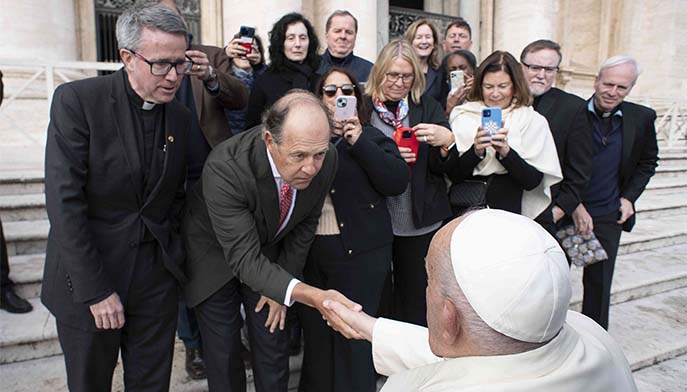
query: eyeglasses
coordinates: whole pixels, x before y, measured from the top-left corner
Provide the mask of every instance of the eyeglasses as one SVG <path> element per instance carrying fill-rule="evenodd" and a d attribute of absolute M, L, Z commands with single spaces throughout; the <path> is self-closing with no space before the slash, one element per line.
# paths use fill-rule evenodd
<path fill-rule="evenodd" d="M 322 90 L 323 94 L 329 97 L 334 97 L 340 88 L 342 94 L 346 96 L 350 96 L 354 95 L 355 90 L 355 86 L 352 84 L 345 84 L 337 86 L 337 85 L 332 84 L 323 86 Z"/>
<path fill-rule="evenodd" d="M 385 74 L 386 78 L 389 82 L 394 83 L 400 79 L 401 79 L 403 84 L 410 82 L 414 79 L 414 74 L 403 74 L 395 72 L 388 72 L 386 73 Z"/>
<path fill-rule="evenodd" d="M 132 50 L 126 49 L 130 52 L 135 56 L 142 60 L 150 66 L 150 71 L 152 75 L 157 76 L 165 76 L 168 74 L 172 67 L 174 67 L 177 74 L 180 75 L 186 74 L 191 71 L 191 70 L 194 63 L 187 55 L 185 60 L 178 62 L 156 61 L 152 62 L 147 59 L 141 55 Z"/>
<path fill-rule="evenodd" d="M 528 64 L 523 62 L 522 64 L 526 66 L 529 70 L 530 71 L 534 73 L 539 73 L 543 69 L 545 73 L 550 75 L 559 70 L 559 67 L 549 67 L 545 66 L 535 65 Z"/>

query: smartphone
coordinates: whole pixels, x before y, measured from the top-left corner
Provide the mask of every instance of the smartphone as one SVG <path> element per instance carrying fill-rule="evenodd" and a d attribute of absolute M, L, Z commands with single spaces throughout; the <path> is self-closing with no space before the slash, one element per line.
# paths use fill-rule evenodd
<path fill-rule="evenodd" d="M 419 147 L 419 143 L 412 128 L 406 127 L 402 127 L 395 130 L 393 137 L 394 141 L 398 147 L 403 147 L 410 148 L 412 153 L 413 153 L 417 156 L 418 151 Z"/>
<path fill-rule="evenodd" d="M 250 54 L 252 52 L 253 42 L 255 31 L 255 27 L 245 26 L 241 26 L 239 33 L 239 45 L 244 47 L 248 50 L 246 54 Z"/>
<path fill-rule="evenodd" d="M 482 108 L 481 126 L 483 130 L 489 130 L 488 136 L 493 136 L 502 126 L 502 113 L 501 108 L 493 107 Z"/>
<path fill-rule="evenodd" d="M 354 117 L 356 112 L 357 100 L 355 96 L 337 96 L 335 102 L 335 107 L 334 118 L 339 121 L 344 121 L 349 118 Z"/>
<path fill-rule="evenodd" d="M 460 70 L 455 70 L 457 71 L 451 71 L 450 74 L 450 83 L 451 89 L 450 94 L 454 94 L 458 91 L 463 88 L 464 82 L 464 71 Z"/>

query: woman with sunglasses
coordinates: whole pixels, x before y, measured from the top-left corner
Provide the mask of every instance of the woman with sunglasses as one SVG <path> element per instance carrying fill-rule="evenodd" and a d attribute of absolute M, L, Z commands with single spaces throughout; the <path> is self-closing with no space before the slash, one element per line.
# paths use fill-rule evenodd
<path fill-rule="evenodd" d="M 338 152 L 338 168 L 330 193 L 325 200 L 315 237 L 303 273 L 305 282 L 323 289 L 336 289 L 352 300 L 362 305 L 366 312 L 376 315 L 385 279 L 391 265 L 393 235 L 390 216 L 386 204 L 386 197 L 400 194 L 405 190 L 409 174 L 407 167 L 394 142 L 377 129 L 369 125 L 370 114 L 354 76 L 347 70 L 335 67 L 323 74 L 316 91 L 333 118 L 332 143 Z M 329 328 L 318 312 L 310 308 L 300 307 L 304 338 L 304 353 L 299 391 L 376 391 L 376 376 L 372 360 L 371 345 L 365 341 L 348 340 Z M 334 119 L 336 101 L 339 96 L 356 97 L 356 114 L 342 121 Z"/>
<path fill-rule="evenodd" d="M 318 53 L 319 41 L 312 25 L 309 20 L 299 13 L 290 13 L 285 15 L 276 22 L 269 34 L 270 40 L 269 54 L 270 58 L 270 64 L 266 72 L 256 78 L 247 108 L 245 129 L 249 129 L 260 124 L 263 111 L 269 107 L 290 90 L 296 88 L 313 91 L 319 76 L 314 72 L 319 68 L 320 57 Z"/>
<path fill-rule="evenodd" d="M 422 71 L 425 77 L 425 88 L 424 93 L 439 101 L 441 100 L 442 81 L 444 77 L 440 65 L 440 51 L 438 37 L 438 31 L 432 22 L 426 19 L 418 19 L 409 26 L 404 35 L 404 37 L 412 46 L 419 60 Z"/>
<path fill-rule="evenodd" d="M 420 142 L 416 155 L 411 148 L 399 147 L 402 156 L 408 164 L 411 174 L 405 190 L 401 195 L 387 198 L 394 236 L 393 249 L 393 275 L 394 279 L 393 302 L 395 306 L 394 317 L 399 320 L 426 326 L 426 313 L 425 292 L 427 281 L 424 259 L 432 236 L 440 227 L 443 220 L 451 216 L 451 212 L 444 182 L 444 159 L 456 154 L 453 137 L 441 105 L 431 97 L 423 94 L 425 81 L 420 63 L 412 47 L 406 40 L 397 39 L 388 43 L 381 51 L 371 71 L 366 87 L 369 102 L 374 109 L 369 122 L 390 138 L 402 128 L 412 127 L 412 135 Z"/>

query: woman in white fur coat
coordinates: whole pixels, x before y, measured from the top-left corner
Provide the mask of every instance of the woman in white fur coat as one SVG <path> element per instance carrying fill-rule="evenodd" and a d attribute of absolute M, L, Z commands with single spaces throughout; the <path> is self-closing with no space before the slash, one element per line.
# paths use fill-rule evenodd
<path fill-rule="evenodd" d="M 457 156 L 452 154 L 446 163 L 448 177 L 455 185 L 465 181 L 480 181 L 487 184 L 486 203 L 490 208 L 502 209 L 532 218 L 538 216 L 551 202 L 550 186 L 562 180 L 562 176 L 555 145 L 546 119 L 531 107 L 531 96 L 521 66 L 509 52 L 496 51 L 484 60 L 475 73 L 473 88 L 468 95 L 468 102 L 454 108 L 450 115 L 450 124 L 455 137 Z M 481 110 L 486 107 L 497 107 L 502 109 L 503 124 L 501 128 L 491 132 L 481 128 Z"/>

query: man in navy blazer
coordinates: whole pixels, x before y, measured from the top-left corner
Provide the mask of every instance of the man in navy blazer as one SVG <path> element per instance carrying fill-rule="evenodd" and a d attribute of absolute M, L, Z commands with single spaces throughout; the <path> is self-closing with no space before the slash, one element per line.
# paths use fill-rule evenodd
<path fill-rule="evenodd" d="M 192 114 L 174 98 L 183 76 L 193 65 L 185 55 L 187 45 L 185 24 L 177 14 L 163 6 L 139 6 L 125 10 L 117 22 L 117 37 L 124 68 L 112 74 L 63 84 L 54 92 L 46 147 L 45 170 L 46 205 L 51 226 L 48 240 L 41 300 L 56 317 L 58 335 L 66 363 L 68 387 L 72 391 L 109 391 L 120 351 L 124 369 L 124 383 L 127 391 L 161 391 L 169 388 L 177 316 L 178 282 L 185 279 L 182 270 L 185 253 L 178 231 L 186 167 L 186 142 Z"/>
<path fill-rule="evenodd" d="M 583 202 L 572 215 L 578 231 L 587 232 L 593 231 L 608 254 L 608 259 L 585 268 L 583 276 L 584 291 L 582 312 L 607 330 L 608 326 L 611 285 L 615 261 L 619 245 L 621 231 L 631 231 L 635 223 L 635 203 L 654 174 L 658 159 L 658 150 L 655 126 L 656 112 L 645 106 L 623 101 L 635 84 L 640 72 L 638 62 L 629 56 L 615 56 L 606 60 L 601 66 L 594 84 L 595 94 L 588 100 L 587 115 L 593 127 L 594 151 L 591 176 L 583 193 Z"/>

